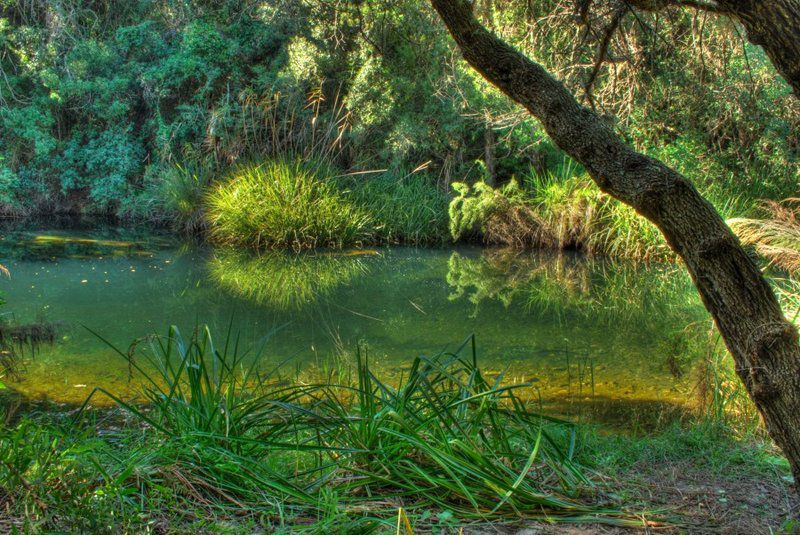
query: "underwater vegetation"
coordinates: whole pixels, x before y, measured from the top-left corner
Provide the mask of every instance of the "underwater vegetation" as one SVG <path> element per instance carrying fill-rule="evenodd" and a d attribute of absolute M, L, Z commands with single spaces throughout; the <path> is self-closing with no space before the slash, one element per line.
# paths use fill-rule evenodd
<path fill-rule="evenodd" d="M 20 325 L 0 317 L 0 389 L 5 385 L 1 382 L 4 376 L 19 377 L 20 369 L 26 350 L 33 356 L 41 346 L 54 344 L 63 326 L 58 323 L 41 321 L 34 323 Z"/>
<path fill-rule="evenodd" d="M 33 355 L 42 344 L 54 344 L 62 326 L 57 323 L 42 321 L 26 324 L 19 324 L 7 318 L 4 314 L 0 314 L 0 389 L 6 388 L 1 378 L 8 375 L 18 377 L 21 364 L 26 349 Z M 4 265 L 0 264 L 0 275 L 11 278 L 10 272 Z M 0 306 L 4 306 L 5 302 L 0 294 Z"/>
<path fill-rule="evenodd" d="M 140 239 L 135 236 L 127 236 L 127 232 L 106 237 L 96 231 L 83 233 L 79 231 L 11 231 L 0 242 L 0 254 L 7 258 L 29 261 L 42 261 L 49 262 L 61 259 L 88 259 L 102 257 L 151 257 L 154 250 L 172 242 L 168 238 L 149 235 L 145 238 Z"/>

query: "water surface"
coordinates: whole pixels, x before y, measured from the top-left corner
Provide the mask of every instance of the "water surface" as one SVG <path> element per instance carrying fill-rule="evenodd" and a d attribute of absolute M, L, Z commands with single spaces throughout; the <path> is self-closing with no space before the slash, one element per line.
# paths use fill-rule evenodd
<path fill-rule="evenodd" d="M 140 387 L 130 379 L 128 364 L 90 330 L 126 351 L 133 340 L 153 333 L 165 334 L 172 323 L 188 334 L 198 324 L 208 324 L 221 340 L 231 325 L 245 347 L 263 346 L 262 357 L 265 368 L 282 363 L 288 374 L 306 378 L 351 358 L 358 343 L 364 344 L 378 372 L 390 380 L 398 380 L 415 356 L 456 348 L 471 333 L 476 337 L 479 361 L 486 372 L 510 383 L 531 383 L 525 394 L 560 413 L 616 421 L 669 408 L 691 405 L 691 362 L 686 361 L 686 344 L 682 334 L 689 323 L 708 321 L 688 279 L 676 266 L 641 266 L 588 259 L 579 255 L 513 252 L 475 248 L 426 249 L 392 248 L 362 251 L 326 251 L 297 255 L 274 253 L 259 255 L 197 246 L 162 237 L 116 229 L 60 231 L 41 229 L 6 232 L 0 242 L 0 261 L 13 275 L 0 283 L 0 290 L 7 302 L 1 311 L 21 323 L 42 320 L 63 322 L 60 341 L 26 360 L 23 372 L 5 383 L 26 396 L 79 404 L 96 385 L 129 397 Z"/>

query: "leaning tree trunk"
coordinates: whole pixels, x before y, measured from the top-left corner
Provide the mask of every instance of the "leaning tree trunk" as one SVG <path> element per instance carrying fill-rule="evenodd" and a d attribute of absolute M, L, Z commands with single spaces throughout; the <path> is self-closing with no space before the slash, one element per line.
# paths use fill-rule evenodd
<path fill-rule="evenodd" d="M 663 163 L 633 150 L 598 116 L 578 103 L 571 93 L 541 66 L 528 58 L 487 30 L 477 21 L 467 0 L 431 0 L 468 62 L 489 81 L 539 119 L 549 135 L 565 152 L 584 165 L 601 190 L 631 206 L 660 228 L 671 247 L 684 261 L 706 307 L 712 315 L 735 362 L 737 372 L 762 415 L 770 434 L 788 458 L 796 481 L 800 481 L 800 347 L 795 326 L 785 319 L 776 298 L 769 285 L 720 216 L 687 179 Z"/>

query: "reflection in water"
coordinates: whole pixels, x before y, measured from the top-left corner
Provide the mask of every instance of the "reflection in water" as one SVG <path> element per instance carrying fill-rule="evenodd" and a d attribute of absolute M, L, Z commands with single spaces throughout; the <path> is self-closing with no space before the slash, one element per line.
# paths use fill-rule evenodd
<path fill-rule="evenodd" d="M 11 385 L 23 395 L 79 404 L 95 385 L 129 396 L 139 388 L 128 383 L 127 364 L 84 326 L 123 349 L 135 338 L 165 331 L 173 323 L 186 333 L 199 324 L 208 324 L 219 340 L 232 324 L 242 347 L 260 347 L 266 340 L 262 366 L 272 368 L 281 362 L 306 379 L 341 365 L 361 342 L 367 345 L 374 368 L 386 381 L 399 381 L 415 356 L 454 348 L 469 335 L 475 333 L 480 364 L 486 375 L 511 383 L 531 383 L 528 394 L 558 412 L 614 420 L 605 408 L 619 415 L 626 407 L 687 406 L 687 380 L 676 373 L 674 353 L 682 350 L 676 340 L 686 324 L 707 317 L 686 277 L 672 268 L 615 264 L 568 255 L 526 254 L 471 248 L 448 250 L 397 248 L 381 250 L 380 254 L 317 253 L 298 256 L 275 253 L 258 256 L 137 238 L 147 255 L 119 255 L 61 256 L 49 261 L 23 254 L 30 245 L 6 240 L 0 251 L 0 263 L 12 269 L 13 279 L 0 281 L 0 290 L 20 323 L 40 318 L 67 323 L 55 346 L 45 347 L 27 363 L 26 372 Z M 99 236 L 83 233 L 69 247 L 117 247 L 113 244 L 82 243 Z M 103 241 L 126 241 L 124 235 L 101 236 Z"/>
<path fill-rule="evenodd" d="M 108 256 L 125 257 L 147 257 L 153 254 L 147 248 L 173 245 L 169 240 L 159 239 L 153 236 L 141 237 L 130 236 L 120 237 L 118 232 L 108 231 L 89 236 L 72 234 L 64 231 L 52 231 L 44 233 L 13 231 L 0 237 L 0 247 L 3 257 L 34 261 L 56 262 L 60 259 L 83 259 L 100 258 Z"/>
<path fill-rule="evenodd" d="M 351 282 L 354 278 L 367 273 L 368 266 L 358 257 L 345 257 L 332 253 L 304 253 L 296 254 L 280 251 L 267 252 L 260 255 L 253 255 L 231 249 L 221 249 L 214 252 L 208 264 L 209 273 L 220 288 L 258 304 L 269 306 L 279 310 L 297 310 L 314 303 L 319 299 L 330 296 L 337 287 Z"/>
<path fill-rule="evenodd" d="M 685 373 L 699 333 L 693 327 L 699 323 L 704 326 L 708 316 L 701 306 L 688 276 L 676 265 L 654 265 L 645 270 L 635 264 L 614 262 L 600 259 L 591 261 L 575 256 L 526 253 L 510 250 L 488 250 L 478 258 L 465 258 L 455 251 L 450 258 L 447 279 L 453 290 L 450 299 L 466 299 L 475 305 L 476 315 L 482 302 L 494 300 L 511 309 L 513 303 L 524 307 L 527 313 L 544 318 L 554 318 L 565 324 L 595 325 L 599 328 L 621 329 L 641 337 L 647 336 L 658 350 L 671 374 L 680 379 Z"/>
<path fill-rule="evenodd" d="M 664 327 L 690 323 L 706 316 L 700 308 L 688 276 L 675 265 L 655 265 L 646 270 L 634 264 L 612 262 L 600 259 L 592 260 L 570 255 L 554 255 L 546 253 L 521 253 L 516 250 L 486 250 L 480 257 L 465 257 L 456 252 L 452 253 L 448 263 L 447 281 L 453 289 L 451 299 L 465 298 L 475 305 L 475 315 L 482 301 L 497 300 L 508 308 L 513 302 L 523 304 L 530 313 L 542 316 L 553 316 L 565 321 L 575 318 L 612 325 L 635 323 L 637 327 L 663 333 Z"/>

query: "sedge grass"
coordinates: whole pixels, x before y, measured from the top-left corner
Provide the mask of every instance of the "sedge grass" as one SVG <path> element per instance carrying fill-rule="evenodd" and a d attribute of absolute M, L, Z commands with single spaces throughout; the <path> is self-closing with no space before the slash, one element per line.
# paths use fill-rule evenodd
<path fill-rule="evenodd" d="M 431 178 L 423 174 L 413 172 L 405 174 L 394 172 L 377 175 L 352 175 L 340 177 L 339 184 L 350 191 L 350 197 L 370 214 L 372 218 L 371 231 L 371 242 L 393 244 L 434 245 L 449 241 L 447 212 L 448 196 L 431 183 Z"/>
<path fill-rule="evenodd" d="M 336 517 L 338 522 L 390 520 L 400 506 L 414 513 L 432 508 L 448 510 L 465 520 L 492 521 L 534 520 L 642 525 L 615 507 L 598 503 L 598 492 L 573 456 L 575 431 L 570 424 L 544 416 L 515 392 L 526 385 L 502 386 L 502 377 L 489 383 L 478 369 L 474 343 L 471 339 L 456 352 L 414 359 L 407 375 L 396 388 L 382 381 L 372 373 L 366 349 L 358 352 L 351 382 L 308 384 L 277 380 L 278 372 L 263 373 L 256 355 L 243 354 L 234 341 L 217 347 L 207 329 L 199 329 L 186 341 L 174 327 L 165 338 L 151 341 L 148 366 L 132 358 L 131 367 L 145 378 L 144 403 L 132 403 L 102 389 L 92 393 L 109 395 L 133 418 L 146 426 L 150 444 L 160 444 L 141 485 L 144 489 L 168 486 L 181 500 L 218 504 L 222 508 L 255 511 L 272 521 L 304 522 Z"/>
<path fill-rule="evenodd" d="M 744 244 L 754 246 L 757 252 L 773 265 L 795 274 L 800 272 L 800 199 L 787 199 L 781 202 L 765 201 L 762 205 L 763 211 L 766 217 L 762 219 L 742 218 L 733 218 L 728 220 L 728 224 L 733 228 Z"/>

